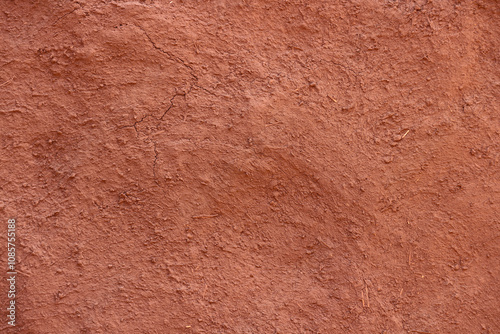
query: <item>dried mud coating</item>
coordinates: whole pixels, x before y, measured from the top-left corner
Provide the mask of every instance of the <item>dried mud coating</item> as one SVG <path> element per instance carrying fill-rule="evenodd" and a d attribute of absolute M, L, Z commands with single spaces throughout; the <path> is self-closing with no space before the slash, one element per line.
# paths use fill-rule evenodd
<path fill-rule="evenodd" d="M 266 1 L 1 1 L 0 13 L 1 220 L 18 219 L 18 326 L 2 331 L 8 333 L 500 333 L 499 162 L 499 39 L 500 3 L 496 1 Z M 1 224 L 1 268 L 6 268 L 6 223 Z M 1 274 L 2 328 L 6 325 L 6 280 Z"/>

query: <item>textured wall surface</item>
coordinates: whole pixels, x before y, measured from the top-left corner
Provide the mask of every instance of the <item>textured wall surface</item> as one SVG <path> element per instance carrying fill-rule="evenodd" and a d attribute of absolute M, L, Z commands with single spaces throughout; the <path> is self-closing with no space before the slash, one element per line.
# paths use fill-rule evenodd
<path fill-rule="evenodd" d="M 0 0 L 0 240 L 2 277 L 0 283 L 0 328 L 6 333 L 239 333 L 500 333 L 500 204 L 500 92 L 500 3 L 496 1 L 396 1 L 247 0 L 223 1 L 16 1 Z M 5 277 L 8 218 L 17 219 L 17 327 L 8 329 L 6 313 L 8 287 Z"/>

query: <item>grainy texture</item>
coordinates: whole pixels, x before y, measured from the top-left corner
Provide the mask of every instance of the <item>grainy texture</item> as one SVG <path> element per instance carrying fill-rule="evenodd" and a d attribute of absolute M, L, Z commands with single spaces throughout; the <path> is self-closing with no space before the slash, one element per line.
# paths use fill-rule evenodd
<path fill-rule="evenodd" d="M 18 222 L 18 325 L 1 333 L 490 333 L 500 333 L 499 102 L 500 1 L 396 1 L 244 0 L 226 1 L 0 1 L 0 30 L 1 220 L 15 217 Z M 1 278 L 1 329 L 6 325 L 6 280 Z M 6 225 L 1 223 L 1 267 L 6 268 Z"/>

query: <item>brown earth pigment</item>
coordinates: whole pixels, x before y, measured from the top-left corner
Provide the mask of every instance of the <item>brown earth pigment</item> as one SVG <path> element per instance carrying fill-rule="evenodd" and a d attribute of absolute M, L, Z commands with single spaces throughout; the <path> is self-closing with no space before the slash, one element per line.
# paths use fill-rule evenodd
<path fill-rule="evenodd" d="M 212 1 L 21 1 L 0 0 L 1 231 L 1 333 L 443 333 L 500 333 L 500 171 L 500 122 L 499 116 L 500 62 L 500 2 L 495 0 L 343 1 L 264 0 Z M 17 219 L 16 328 L 7 325 L 7 219 Z"/>

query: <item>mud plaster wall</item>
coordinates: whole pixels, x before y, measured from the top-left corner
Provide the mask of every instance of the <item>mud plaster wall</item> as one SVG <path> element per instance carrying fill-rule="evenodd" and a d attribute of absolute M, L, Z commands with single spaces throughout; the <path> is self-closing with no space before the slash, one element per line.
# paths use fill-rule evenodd
<path fill-rule="evenodd" d="M 6 333 L 500 333 L 499 249 L 499 33 L 500 5 L 498 1 L 112 1 L 1 1 L 0 12 L 0 211 L 3 221 L 14 216 L 18 222 L 18 325 Z M 1 268 L 5 266 L 6 227 L 1 225 Z M 7 284 L 2 278 L 0 286 L 4 304 Z"/>

